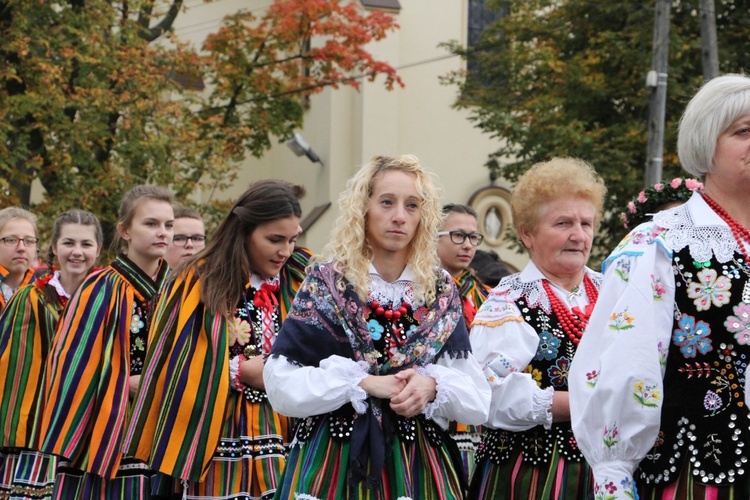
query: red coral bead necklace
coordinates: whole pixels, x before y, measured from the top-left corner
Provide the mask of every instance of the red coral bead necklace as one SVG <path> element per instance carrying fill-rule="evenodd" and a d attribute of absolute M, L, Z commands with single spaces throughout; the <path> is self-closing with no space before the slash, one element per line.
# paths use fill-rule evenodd
<path fill-rule="evenodd" d="M 702 196 L 711 209 L 728 225 L 739 247 L 740 251 L 744 256 L 746 265 L 750 265 L 750 259 L 744 243 L 750 243 L 750 232 L 747 228 L 730 216 L 727 211 L 714 200 L 704 193 L 703 192 Z"/>
<path fill-rule="evenodd" d="M 554 292 L 547 279 L 542 279 L 543 286 L 549 298 L 552 311 L 558 319 L 565 333 L 574 345 L 578 345 L 588 321 L 588 317 L 578 316 L 573 314 Z M 590 305 L 595 304 L 598 297 L 598 291 L 589 276 L 584 274 L 584 285 Z"/>

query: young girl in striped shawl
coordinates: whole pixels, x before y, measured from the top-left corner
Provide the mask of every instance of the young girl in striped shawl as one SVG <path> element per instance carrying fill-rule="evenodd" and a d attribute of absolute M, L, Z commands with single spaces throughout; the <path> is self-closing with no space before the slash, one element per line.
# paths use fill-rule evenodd
<path fill-rule="evenodd" d="M 301 232 L 299 199 L 304 188 L 281 181 L 269 180 L 255 183 L 241 196 L 214 234 L 206 248 L 178 268 L 175 278 L 166 287 L 157 306 L 150 334 L 152 338 L 144 370 L 143 383 L 136 402 L 126 441 L 128 452 L 148 462 L 154 469 L 183 480 L 185 499 L 267 499 L 272 498 L 285 463 L 285 446 L 289 437 L 289 420 L 275 412 L 267 398 L 262 378 L 263 364 L 303 278 L 310 252 L 294 246 Z"/>
<path fill-rule="evenodd" d="M 68 300 L 92 269 L 101 249 L 103 238 L 99 221 L 93 214 L 80 210 L 68 210 L 55 220 L 48 255 L 49 274 L 18 290 L 9 303 L 0 319 L 0 414 L 4 416 L 0 428 L 0 446 L 7 452 L 6 461 L 0 467 L 0 498 L 29 499 L 51 498 L 57 460 L 52 456 L 36 451 L 35 431 L 41 404 L 40 395 L 42 374 L 59 316 Z M 52 267 L 55 256 L 59 263 L 59 270 Z"/>
<path fill-rule="evenodd" d="M 472 353 L 457 290 L 449 274 L 439 269 L 435 238 L 442 221 L 436 186 L 414 156 L 376 157 L 356 174 L 340 198 L 340 214 L 327 249 L 326 260 L 310 269 L 263 371 L 269 398 L 279 412 L 301 419 L 276 499 L 463 499 L 462 468 L 455 445 L 445 431 L 449 419 L 480 425 L 487 417 L 491 392 Z"/>
<path fill-rule="evenodd" d="M 54 499 L 149 499 L 151 490 L 150 471 L 145 464 L 123 454 L 120 449 L 131 398 L 136 392 L 144 359 L 153 300 L 169 270 L 163 258 L 171 239 L 173 218 L 172 196 L 166 189 L 156 186 L 137 186 L 127 193 L 120 206 L 115 242 L 122 251 L 112 263 L 100 273 L 89 276 L 72 296 L 60 319 L 47 361 L 44 385 L 44 406 L 40 423 L 40 450 L 63 458 L 59 464 L 53 495 Z"/>

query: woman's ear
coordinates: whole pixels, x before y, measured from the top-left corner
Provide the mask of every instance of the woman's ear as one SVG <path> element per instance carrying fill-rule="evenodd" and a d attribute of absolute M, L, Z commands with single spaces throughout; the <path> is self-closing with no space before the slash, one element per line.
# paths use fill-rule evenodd
<path fill-rule="evenodd" d="M 118 222 L 116 226 L 117 231 L 121 238 L 126 241 L 129 242 L 130 240 L 129 229 L 130 228 L 121 222 Z"/>
<path fill-rule="evenodd" d="M 519 237 L 522 243 L 527 250 L 532 250 L 532 242 L 531 233 L 528 229 L 524 228 L 519 228 Z"/>

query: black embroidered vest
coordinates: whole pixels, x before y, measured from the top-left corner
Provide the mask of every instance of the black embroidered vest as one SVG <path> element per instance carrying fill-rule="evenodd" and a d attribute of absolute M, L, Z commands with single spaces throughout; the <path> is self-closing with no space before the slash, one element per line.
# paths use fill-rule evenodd
<path fill-rule="evenodd" d="M 666 359 L 661 427 L 656 443 L 640 464 L 635 476 L 639 482 L 665 484 L 675 481 L 689 459 L 696 480 L 705 484 L 726 484 L 734 482 L 735 478 L 750 472 L 747 463 L 750 452 L 750 415 L 744 400 L 745 373 L 750 352 L 750 284 L 747 279 L 750 269 L 740 254 L 735 253 L 734 260 L 721 264 L 714 258 L 706 262 L 695 262 L 686 248 L 673 255 L 673 268 L 675 275 L 675 317 Z"/>
<path fill-rule="evenodd" d="M 549 430 L 540 425 L 522 432 L 513 432 L 497 429 L 483 428 L 483 437 L 477 453 L 477 463 L 489 458 L 493 463 L 500 464 L 522 452 L 524 461 L 533 465 L 549 462 L 556 442 L 560 455 L 566 460 L 580 463 L 583 458 L 573 434 L 570 423 L 552 424 Z M 529 308 L 524 296 L 515 301 L 526 322 L 538 333 L 540 340 L 536 355 L 526 369 L 543 389 L 552 387 L 556 390 L 568 391 L 568 374 L 576 347 L 564 332 L 560 323 L 554 315 L 548 315 L 541 307 Z"/>

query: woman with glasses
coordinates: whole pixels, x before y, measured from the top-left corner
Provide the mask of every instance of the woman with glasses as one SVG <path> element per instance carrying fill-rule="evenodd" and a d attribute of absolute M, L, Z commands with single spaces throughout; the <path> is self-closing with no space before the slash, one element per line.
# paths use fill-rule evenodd
<path fill-rule="evenodd" d="M 176 204 L 175 209 L 175 218 L 173 226 L 174 235 L 165 259 L 172 269 L 176 269 L 182 262 L 186 262 L 191 257 L 202 250 L 206 245 L 205 226 L 203 220 L 198 212 L 190 208 Z"/>
<path fill-rule="evenodd" d="M 36 217 L 31 213 L 19 207 L 8 207 L 0 211 L 0 311 L 4 308 L 17 289 L 32 282 L 34 278 L 34 270 L 32 266 L 37 256 L 38 237 L 36 223 Z"/>
<path fill-rule="evenodd" d="M 458 289 L 462 304 L 462 309 L 467 328 L 471 326 L 477 311 L 487 297 L 490 289 L 478 280 L 469 267 L 479 246 L 483 240 L 483 235 L 477 231 L 478 227 L 477 215 L 473 208 L 466 205 L 448 204 L 443 207 L 444 220 L 442 229 L 438 234 L 438 254 L 442 266 L 451 276 Z M 467 479 L 470 479 L 474 468 L 475 453 L 481 439 L 478 427 L 452 422 L 450 432 L 460 451 Z"/>
<path fill-rule="evenodd" d="M 71 296 L 91 271 L 100 252 L 103 240 L 102 230 L 99 221 L 93 214 L 80 210 L 68 210 L 58 217 L 53 225 L 51 242 L 47 255 L 49 273 L 32 284 L 20 288 L 8 304 L 0 320 L 0 414 L 2 418 L 0 425 L 0 446 L 9 451 L 4 465 L 0 463 L 0 498 L 27 499 L 50 498 L 53 489 L 57 461 L 54 456 L 37 452 L 36 429 L 41 408 L 41 381 L 51 342 L 61 313 Z M 59 265 L 56 269 L 52 264 L 55 259 Z"/>
<path fill-rule="evenodd" d="M 592 476 L 578 448 L 570 426 L 567 377 L 571 362 L 598 294 L 602 276 L 586 267 L 596 226 L 599 221 L 606 189 L 602 180 L 586 162 L 568 158 L 554 158 L 548 162 L 535 165 L 520 178 L 512 194 L 511 206 L 514 226 L 530 257 L 530 262 L 522 272 L 505 277 L 492 291 L 476 315 L 470 337 L 475 355 L 484 368 L 486 378 L 492 387 L 492 400 L 489 417 L 485 425 L 469 496 L 473 499 L 528 499 L 585 500 L 590 491 Z"/>
<path fill-rule="evenodd" d="M 276 412 L 269 401 L 262 377 L 263 365 L 302 281 L 310 252 L 295 245 L 302 231 L 300 226 L 302 186 L 277 180 L 255 182 L 240 197 L 214 233 L 208 246 L 181 266 L 167 285 L 157 305 L 151 332 L 151 346 L 145 363 L 143 383 L 136 402 L 125 445 L 135 456 L 147 461 L 155 470 L 182 479 L 184 499 L 267 499 L 273 496 L 285 464 L 286 449 L 290 436 L 290 420 Z"/>
<path fill-rule="evenodd" d="M 464 497 L 461 467 L 455 446 L 445 432 L 448 420 L 460 419 L 476 424 L 485 420 L 490 391 L 472 354 L 457 292 L 451 278 L 439 268 L 435 236 L 442 221 L 437 191 L 431 177 L 412 155 L 374 158 L 355 174 L 340 197 L 340 213 L 325 255 L 310 270 L 266 364 L 263 375 L 271 402 L 280 413 L 301 418 L 276 499 L 455 499 Z"/>

